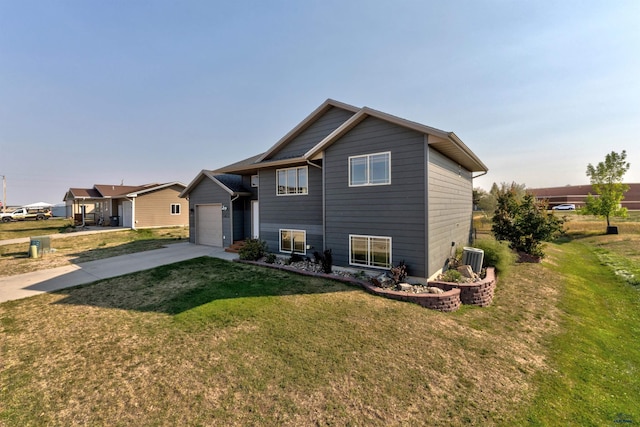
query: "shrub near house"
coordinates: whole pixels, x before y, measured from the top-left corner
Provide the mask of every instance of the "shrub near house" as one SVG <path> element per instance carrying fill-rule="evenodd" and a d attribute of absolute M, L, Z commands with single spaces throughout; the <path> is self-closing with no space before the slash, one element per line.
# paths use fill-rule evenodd
<path fill-rule="evenodd" d="M 536 201 L 535 196 L 529 193 L 519 198 L 513 189 L 507 189 L 499 194 L 497 200 L 497 206 L 493 218 L 492 232 L 497 240 L 509 242 L 509 246 L 521 254 L 521 260 L 538 261 L 545 255 L 542 246 L 543 242 L 551 240 L 561 234 L 563 229 L 564 220 L 547 212 L 547 204 L 543 201 Z"/>

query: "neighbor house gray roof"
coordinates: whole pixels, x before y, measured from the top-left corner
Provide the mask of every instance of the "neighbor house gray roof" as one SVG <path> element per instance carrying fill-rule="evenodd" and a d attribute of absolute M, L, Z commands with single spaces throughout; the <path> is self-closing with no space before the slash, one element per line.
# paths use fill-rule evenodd
<path fill-rule="evenodd" d="M 238 175 L 226 174 L 221 174 L 219 175 L 214 175 L 215 179 L 234 193 L 252 193 L 243 185 L 242 177 Z"/>
<path fill-rule="evenodd" d="M 186 187 L 178 197 L 187 197 L 190 192 L 204 179 L 210 179 L 225 190 L 228 193 L 232 195 L 250 195 L 251 191 L 246 188 L 243 183 L 241 175 L 221 174 L 215 174 L 209 170 L 202 170 Z"/>

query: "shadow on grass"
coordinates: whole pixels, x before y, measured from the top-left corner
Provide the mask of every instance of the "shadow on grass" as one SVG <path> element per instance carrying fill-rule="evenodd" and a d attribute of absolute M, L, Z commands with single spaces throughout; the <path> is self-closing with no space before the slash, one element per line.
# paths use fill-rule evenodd
<path fill-rule="evenodd" d="M 301 276 L 293 273 L 256 266 L 243 264 L 210 257 L 201 257 L 190 260 L 159 267 L 144 271 L 62 290 L 55 293 L 67 295 L 55 304 L 82 305 L 149 312 L 158 312 L 175 315 L 209 303 L 233 300 L 291 295 L 329 293 L 355 290 L 355 288 L 339 282 L 325 279 Z"/>
<path fill-rule="evenodd" d="M 50 219 L 42 221 L 32 221 L 32 220 L 17 222 L 0 223 L 1 231 L 4 236 L 3 239 L 10 239 L 24 237 L 28 237 L 32 235 L 37 235 L 37 236 L 63 233 L 70 227 L 70 222 L 65 219 Z M 34 234 L 35 230 L 39 233 Z"/>
<path fill-rule="evenodd" d="M 114 246 L 104 247 L 100 245 L 107 245 L 103 243 L 98 243 L 98 247 L 69 254 L 70 256 L 75 257 L 70 260 L 73 264 L 77 264 L 97 260 L 123 255 L 147 251 L 162 248 L 170 244 L 183 239 L 149 239 L 145 240 L 136 240 L 118 244 Z"/>
<path fill-rule="evenodd" d="M 123 243 L 113 246 L 106 247 L 106 243 L 99 243 L 97 247 L 85 250 L 72 252 L 64 256 L 71 257 L 67 260 L 73 264 L 78 264 L 123 255 L 159 249 L 173 243 L 184 241 L 184 239 L 172 238 L 170 239 L 159 239 L 137 240 Z M 29 249 L 29 242 L 15 244 L 12 246 L 0 246 L 0 259 L 21 259 L 30 258 Z M 56 253 L 56 247 L 60 242 L 55 241 L 51 243 L 51 253 L 45 252 L 40 259 L 46 259 Z M 24 250 L 14 251 L 8 252 L 7 249 L 12 248 L 12 250 L 15 246 L 24 247 Z M 33 261 L 38 263 L 38 260 Z"/>

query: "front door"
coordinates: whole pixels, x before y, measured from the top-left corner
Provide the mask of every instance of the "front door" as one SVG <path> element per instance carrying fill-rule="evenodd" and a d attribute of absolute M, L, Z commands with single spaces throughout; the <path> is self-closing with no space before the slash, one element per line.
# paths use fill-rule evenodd
<path fill-rule="evenodd" d="M 251 202 L 251 207 L 252 229 L 252 238 L 255 239 L 259 239 L 259 203 L 256 199 Z"/>
<path fill-rule="evenodd" d="M 132 210 L 133 210 L 132 202 L 127 200 L 122 202 L 122 213 L 120 221 L 123 227 L 127 228 L 131 228 L 133 225 L 133 217 L 132 219 L 133 214 Z"/>

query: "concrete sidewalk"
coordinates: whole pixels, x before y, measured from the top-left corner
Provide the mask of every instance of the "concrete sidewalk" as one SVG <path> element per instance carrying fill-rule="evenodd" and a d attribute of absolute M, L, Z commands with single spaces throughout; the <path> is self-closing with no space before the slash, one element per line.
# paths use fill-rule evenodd
<path fill-rule="evenodd" d="M 5 277 L 0 277 L 0 303 L 7 301 L 19 299 L 65 288 L 93 282 L 99 280 L 127 274 L 202 256 L 208 256 L 231 260 L 238 258 L 237 254 L 225 252 L 223 248 L 217 248 L 186 243 L 174 243 L 160 249 L 130 254 L 109 258 L 13 276 Z"/>

